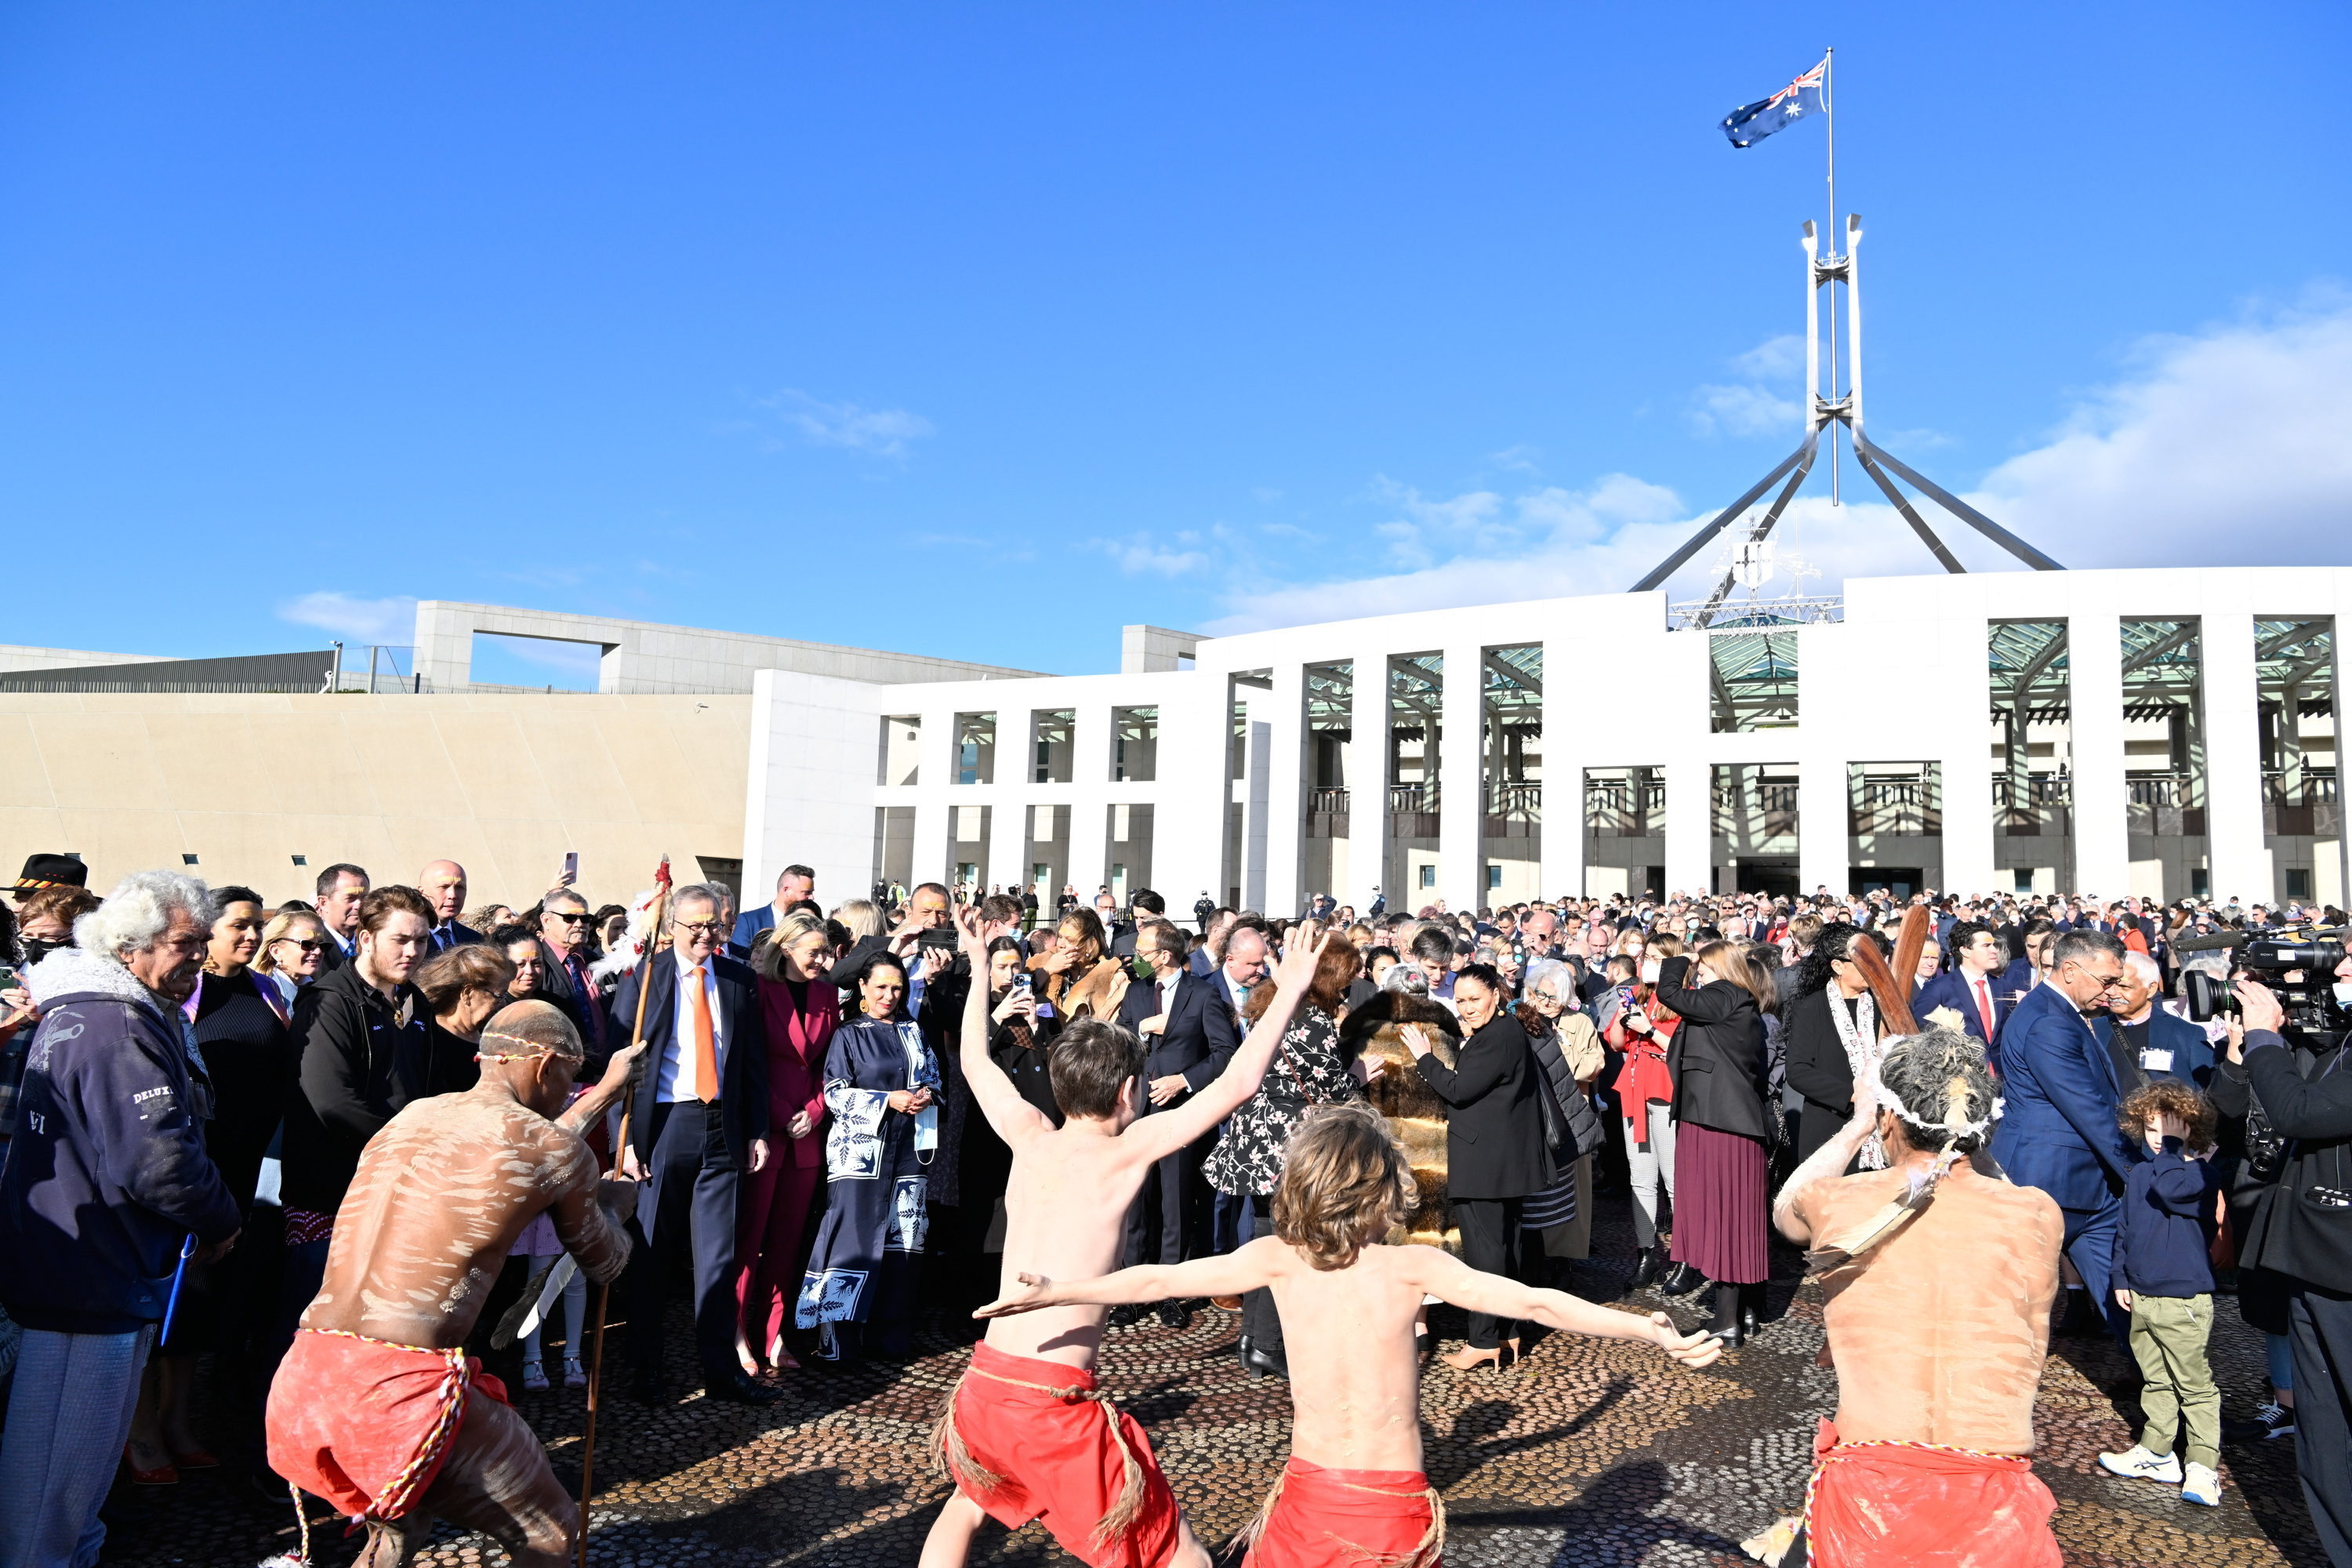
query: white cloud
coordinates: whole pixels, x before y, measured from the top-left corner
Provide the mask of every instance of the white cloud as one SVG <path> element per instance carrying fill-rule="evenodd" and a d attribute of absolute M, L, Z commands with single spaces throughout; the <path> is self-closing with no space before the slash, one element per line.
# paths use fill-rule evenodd
<path fill-rule="evenodd" d="M 1206 563 L 1206 552 L 1195 550 L 1170 549 L 1154 545 L 1111 540 L 1097 540 L 1093 545 L 1109 555 L 1124 574 L 1131 576 L 1149 574 L 1171 578 L 1184 574 Z M 1179 542 L 1196 542 L 1199 535 L 1189 532 L 1179 536 Z"/>
<path fill-rule="evenodd" d="M 757 402 L 758 406 L 772 413 L 779 424 L 803 444 L 846 448 L 885 457 L 904 457 L 908 442 L 933 436 L 935 427 L 924 417 L 899 408 L 867 409 L 853 403 L 825 403 L 796 389 L 788 389 Z M 784 444 L 772 438 L 768 444 L 771 451 Z"/>
<path fill-rule="evenodd" d="M 2352 304 L 2331 302 L 2141 345 L 2129 376 L 2092 395 L 2045 443 L 1999 466 L 1964 500 L 2069 566 L 2352 563 Z M 1436 499 L 1381 476 L 1371 492 L 1392 514 L 1369 531 L 1385 544 L 1391 570 L 1356 580 L 1256 588 L 1227 596 L 1227 614 L 1203 629 L 1218 634 L 1406 611 L 1624 590 L 1685 541 L 1717 509 L 1691 511 L 1668 489 L 1617 473 L 1580 492 L 1553 486 L 1510 495 L 1483 488 Z M 1845 577 L 1935 572 L 1934 558 L 1851 462 L 1843 461 L 1845 506 L 1829 506 L 1825 454 L 1774 536 L 1823 569 L 1809 591 L 1835 593 Z M 1997 546 L 1921 497 L 1918 510 L 1970 571 L 2024 569 Z M 1701 551 L 1667 585 L 1675 598 L 1696 597 L 1711 587 L 1723 539 Z M 1888 445 L 1906 458 L 1918 438 L 1888 437 Z M 1790 590 L 1786 572 L 1767 592 Z"/>
<path fill-rule="evenodd" d="M 1792 440 L 1802 435 L 1804 416 L 1801 374 L 1805 359 L 1805 339 L 1800 334 L 1780 334 L 1769 339 L 1728 362 L 1741 380 L 1728 384 L 1703 384 L 1693 392 L 1688 416 L 1694 432 L 1704 438 L 1725 434 L 1739 437 L 1785 432 Z"/>
<path fill-rule="evenodd" d="M 1754 380 L 1793 380 L 1798 378 L 1805 361 L 1805 338 L 1800 333 L 1784 333 L 1767 339 L 1756 347 L 1736 357 L 1731 363 L 1743 375 Z"/>
<path fill-rule="evenodd" d="M 322 629 L 348 642 L 406 646 L 415 638 L 416 599 L 412 597 L 360 598 L 336 591 L 315 591 L 278 605 L 278 618 L 298 625 Z"/>

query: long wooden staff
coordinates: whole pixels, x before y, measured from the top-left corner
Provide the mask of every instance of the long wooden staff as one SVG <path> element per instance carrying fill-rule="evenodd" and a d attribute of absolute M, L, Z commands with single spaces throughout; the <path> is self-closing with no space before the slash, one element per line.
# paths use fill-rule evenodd
<path fill-rule="evenodd" d="M 610 1288 L 610 1281 L 599 1285 L 596 1311 L 595 1338 L 587 1392 L 577 1568 L 586 1568 L 593 1453 Z M 642 1045 L 646 1002 L 656 943 L 663 927 L 671 880 L 668 858 L 664 856 L 658 871 L 653 917 L 645 937 L 645 949 L 638 975 L 639 990 L 630 1047 Z M 634 1073 L 625 1092 L 614 1160 L 616 1169 L 628 1147 L 629 1125 L 634 1102 Z"/>
<path fill-rule="evenodd" d="M 1898 958 L 1906 946 L 1911 955 L 1912 970 L 1890 971 L 1869 934 L 1859 934 L 1850 941 L 1848 956 L 1862 973 L 1874 997 L 1879 1016 L 1889 1033 L 1907 1036 L 1919 1032 L 1909 1007 L 1910 981 L 1922 948 L 1927 918 L 1925 909 L 1915 905 L 1905 918 L 1902 942 L 1898 943 Z"/>

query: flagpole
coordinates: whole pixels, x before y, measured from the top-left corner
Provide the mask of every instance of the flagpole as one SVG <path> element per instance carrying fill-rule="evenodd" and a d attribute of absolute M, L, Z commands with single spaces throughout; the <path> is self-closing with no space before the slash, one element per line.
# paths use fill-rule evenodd
<path fill-rule="evenodd" d="M 1828 155 L 1827 173 L 1830 212 L 1827 249 L 1831 259 L 1837 258 L 1839 242 L 1835 195 L 1834 161 L 1834 121 L 1832 79 L 1834 47 L 1825 47 L 1822 73 L 1822 100 L 1825 121 Z M 1837 343 L 1837 299 L 1832 292 L 1829 314 L 1830 347 L 1831 402 L 1838 399 Z M 1832 507 L 1841 505 L 1838 432 L 1832 421 Z"/>

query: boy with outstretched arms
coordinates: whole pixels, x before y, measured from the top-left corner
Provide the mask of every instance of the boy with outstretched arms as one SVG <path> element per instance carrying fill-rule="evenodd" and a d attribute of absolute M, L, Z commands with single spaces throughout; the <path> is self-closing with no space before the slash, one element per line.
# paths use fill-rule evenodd
<path fill-rule="evenodd" d="M 963 1562 L 973 1534 L 988 1516 L 1013 1528 L 1041 1517 L 1064 1548 L 1096 1568 L 1208 1568 L 1209 1559 L 1181 1519 L 1140 1426 L 1097 1391 L 1093 1372 L 1107 1315 L 1102 1306 L 1074 1304 L 993 1323 L 950 1398 L 934 1435 L 938 1460 L 957 1487 L 926 1541 L 920 1568 L 950 1568 Z M 1006 1197 L 1005 1271 L 1083 1277 L 1106 1273 L 1121 1256 L 1127 1210 L 1154 1163 L 1204 1136 L 1255 1093 L 1312 976 L 1324 942 L 1294 941 L 1270 976 L 1277 995 L 1217 1079 L 1189 1098 L 1142 1115 L 1145 1054 L 1136 1036 L 1110 1020 L 1076 1018 L 1053 1041 L 1048 1071 L 1066 1123 L 1059 1129 L 1027 1102 L 988 1054 L 988 988 L 976 979 L 967 1000 L 961 1059 L 976 1105 L 1013 1154 Z M 961 944 L 977 978 L 987 972 L 985 947 L 971 912 L 957 911 Z"/>
<path fill-rule="evenodd" d="M 1590 1335 L 1648 1341 L 1687 1366 L 1706 1366 L 1721 1353 L 1713 1336 L 1680 1334 L 1664 1312 L 1640 1317 L 1475 1270 L 1434 1247 L 1379 1245 L 1416 1200 L 1416 1184 L 1383 1119 L 1367 1105 L 1347 1104 L 1313 1110 L 1292 1137 L 1273 1206 L 1276 1235 L 1256 1238 L 1234 1253 L 1173 1265 L 1129 1268 L 1098 1279 L 1065 1282 L 1025 1269 L 1003 1299 L 979 1310 L 996 1332 L 1009 1316 L 1270 1287 L 1283 1321 L 1294 1399 L 1293 1457 L 1245 1536 L 1255 1568 L 1368 1563 L 1431 1568 L 1441 1560 L 1444 1510 L 1423 1469 L 1414 1318 L 1426 1294 L 1473 1310 Z"/>

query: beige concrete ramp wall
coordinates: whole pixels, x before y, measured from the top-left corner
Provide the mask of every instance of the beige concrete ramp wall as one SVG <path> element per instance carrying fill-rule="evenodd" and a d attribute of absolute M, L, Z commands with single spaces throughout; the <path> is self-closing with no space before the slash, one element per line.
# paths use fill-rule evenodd
<path fill-rule="evenodd" d="M 378 882 L 412 880 L 428 859 L 453 857 L 469 868 L 475 903 L 489 896 L 522 903 L 537 899 L 571 849 L 581 854 L 580 884 L 593 902 L 622 900 L 647 883 L 661 854 L 671 855 L 681 879 L 706 873 L 699 858 L 733 861 L 742 855 L 751 703 L 750 696 L 470 695 L 440 696 L 0 693 L 0 862 L 8 880 L 29 852 L 78 851 L 101 891 L 135 868 L 184 868 L 215 884 L 247 883 L 273 903 L 311 895 L 316 869 L 340 860 L 364 865 Z"/>

